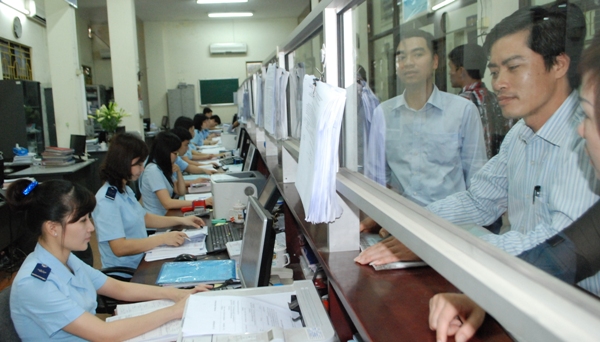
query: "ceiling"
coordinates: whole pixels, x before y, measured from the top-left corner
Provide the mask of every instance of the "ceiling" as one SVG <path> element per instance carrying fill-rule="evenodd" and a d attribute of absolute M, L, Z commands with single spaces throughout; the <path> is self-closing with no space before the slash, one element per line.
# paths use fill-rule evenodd
<path fill-rule="evenodd" d="M 189 21 L 212 20 L 224 20 L 219 19 L 208 18 L 207 14 L 210 12 L 232 12 L 251 11 L 255 15 L 250 20 L 280 18 L 297 18 L 308 13 L 308 9 L 310 5 L 310 0 L 250 0 L 246 3 L 200 5 L 194 0 L 135 0 L 136 12 L 136 16 L 143 21 Z M 78 10 L 93 23 L 103 23 L 107 22 L 106 0 L 78 0 Z M 236 20 L 248 20 L 247 18 L 236 18 Z M 231 18 L 226 18 L 225 20 L 231 20 Z"/>

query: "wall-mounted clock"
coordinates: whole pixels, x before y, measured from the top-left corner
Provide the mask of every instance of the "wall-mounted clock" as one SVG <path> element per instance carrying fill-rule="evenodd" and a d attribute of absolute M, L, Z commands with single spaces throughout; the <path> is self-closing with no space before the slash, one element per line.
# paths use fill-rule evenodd
<path fill-rule="evenodd" d="M 20 38 L 22 35 L 22 26 L 21 21 L 19 17 L 15 17 L 13 21 L 13 32 L 16 38 Z"/>

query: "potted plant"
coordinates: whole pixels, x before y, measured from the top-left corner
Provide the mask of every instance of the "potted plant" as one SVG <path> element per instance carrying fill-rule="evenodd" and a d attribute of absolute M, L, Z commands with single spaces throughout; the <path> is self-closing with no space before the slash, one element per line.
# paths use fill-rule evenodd
<path fill-rule="evenodd" d="M 109 141 L 109 137 L 112 137 L 116 131 L 123 118 L 131 115 L 127 113 L 122 109 L 114 102 L 110 102 L 107 106 L 103 105 L 96 111 L 96 115 L 89 115 L 88 117 L 95 120 L 100 124 L 102 128 L 108 135 L 106 140 Z"/>

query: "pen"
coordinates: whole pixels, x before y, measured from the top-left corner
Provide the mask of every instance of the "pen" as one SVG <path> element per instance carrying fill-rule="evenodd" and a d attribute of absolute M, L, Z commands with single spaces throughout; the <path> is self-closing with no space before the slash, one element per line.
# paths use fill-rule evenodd
<path fill-rule="evenodd" d="M 532 199 L 532 203 L 535 204 L 535 198 L 540 196 L 541 188 L 541 186 L 540 185 L 536 185 L 534 188 Z"/>

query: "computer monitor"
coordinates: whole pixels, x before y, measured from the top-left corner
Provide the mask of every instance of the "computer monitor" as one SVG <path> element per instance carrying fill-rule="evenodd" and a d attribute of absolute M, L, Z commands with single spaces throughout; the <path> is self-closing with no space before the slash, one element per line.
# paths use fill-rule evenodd
<path fill-rule="evenodd" d="M 73 156 L 77 158 L 74 159 L 79 162 L 83 161 L 83 156 L 85 155 L 86 147 L 86 136 L 84 135 L 71 135 L 70 144 L 70 148 L 74 150 Z"/>
<path fill-rule="evenodd" d="M 256 153 L 256 146 L 252 143 L 250 143 L 248 149 L 248 150 L 244 158 L 244 162 L 243 166 L 242 171 L 254 171 L 256 168 L 258 153 Z"/>
<path fill-rule="evenodd" d="M 168 116 L 164 116 L 162 117 L 161 126 L 163 130 L 168 130 L 170 128 L 169 125 L 169 118 Z"/>
<path fill-rule="evenodd" d="M 241 151 L 244 144 L 247 138 L 247 132 L 245 128 L 243 127 L 239 127 L 239 132 L 237 140 L 237 149 Z"/>
<path fill-rule="evenodd" d="M 244 136 L 241 147 L 239 151 L 239 154 L 245 161 L 247 153 L 249 149 L 250 143 L 251 145 L 251 140 L 249 134 L 246 132 L 244 135 Z"/>
<path fill-rule="evenodd" d="M 274 246 L 275 242 L 275 232 L 272 226 L 273 223 L 271 214 L 263 208 L 255 197 L 249 196 L 246 215 L 240 258 L 240 278 L 243 288 L 249 288 L 267 286 L 269 285 Z"/>
<path fill-rule="evenodd" d="M 277 202 L 281 196 L 277 187 L 277 185 L 274 176 L 270 176 L 258 199 L 259 203 L 269 212 L 272 213 L 275 206 Z"/>

